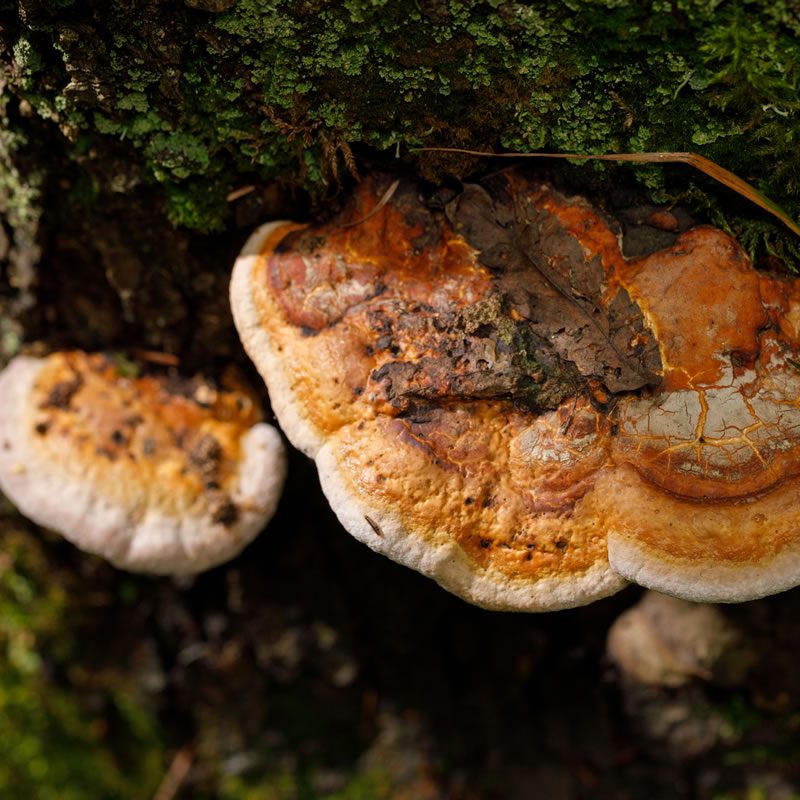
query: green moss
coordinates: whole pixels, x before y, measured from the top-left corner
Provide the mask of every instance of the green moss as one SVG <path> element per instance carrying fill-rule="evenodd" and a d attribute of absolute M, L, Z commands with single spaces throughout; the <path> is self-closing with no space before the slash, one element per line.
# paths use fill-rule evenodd
<path fill-rule="evenodd" d="M 224 223 L 222 196 L 245 175 L 261 180 L 291 177 L 318 194 L 344 165 L 345 144 L 375 147 L 432 145 L 595 152 L 696 149 L 754 183 L 795 215 L 800 215 L 800 112 L 797 89 L 800 54 L 800 21 L 791 3 L 756 0 L 710 3 L 703 0 L 576 0 L 535 3 L 465 0 L 427 0 L 413 5 L 370 0 L 351 0 L 341 3 L 241 0 L 222 14 L 209 14 L 186 8 L 157 8 L 146 18 L 115 1 L 102 8 L 82 1 L 69 5 L 71 32 L 84 23 L 100 34 L 111 29 L 110 47 L 63 33 L 55 10 L 20 26 L 8 70 L 13 88 L 41 113 L 69 120 L 100 147 L 105 136 L 128 143 L 145 179 L 164 184 L 173 221 L 208 231 Z M 688 170 L 681 167 L 596 166 L 595 174 L 633 177 L 661 200 L 679 198 L 694 184 Z M 762 226 L 753 241 L 784 253 L 786 235 L 754 210 L 726 215 L 738 231 L 748 217 Z M 434 178 L 474 166 L 463 159 L 422 156 L 420 170 Z M 719 207 L 728 203 L 729 193 L 699 181 L 697 190 Z M 90 90 L 66 92 L 67 74 L 100 82 Z M 178 211 L 213 206 L 218 212 Z"/>
<path fill-rule="evenodd" d="M 182 179 L 207 173 L 211 162 L 210 146 L 199 137 L 188 133 L 177 132 L 169 134 L 159 133 L 152 137 L 144 153 L 152 167 L 156 179 L 165 182 L 175 179 Z"/>
<path fill-rule="evenodd" d="M 344 788 L 333 792 L 321 792 L 315 791 L 309 781 L 309 776 L 301 776 L 291 773 L 278 771 L 266 777 L 255 779 L 232 777 L 223 782 L 219 795 L 222 800 L 288 800 L 293 797 L 299 800 L 389 800 L 393 795 L 393 788 L 390 780 L 382 772 L 373 770 L 358 774 L 349 780 Z"/>
<path fill-rule="evenodd" d="M 223 221 L 227 208 L 222 194 L 218 191 L 207 192 L 208 187 L 206 183 L 194 180 L 176 184 L 170 183 L 166 185 L 166 204 L 168 217 L 173 224 L 179 225 L 198 230 L 213 231 L 222 229 L 224 225 Z"/>
<path fill-rule="evenodd" d="M 42 68 L 42 58 L 34 48 L 29 40 L 23 36 L 18 39 L 13 48 L 13 55 L 14 61 L 20 71 L 25 77 L 29 77 L 34 74 Z"/>
<path fill-rule="evenodd" d="M 26 137 L 13 129 L 8 120 L 7 111 L 9 97 L 0 88 L 0 216 L 16 231 L 32 240 L 40 214 L 39 201 L 42 176 L 37 172 L 23 174 L 17 165 L 17 152 L 27 145 Z"/>
<path fill-rule="evenodd" d="M 4 516 L 0 533 L 0 696 L 0 794 L 4 797 L 35 797 L 44 800 L 82 800 L 86 798 L 137 798 L 152 794 L 163 769 L 162 750 L 151 717 L 124 686 L 78 690 L 72 675 L 80 660 L 80 649 L 71 634 L 76 617 L 75 602 L 80 593 L 69 577 L 57 573 L 48 562 L 44 551 L 30 532 L 18 530 Z M 122 739 L 111 744 L 108 737 L 119 733 Z"/>

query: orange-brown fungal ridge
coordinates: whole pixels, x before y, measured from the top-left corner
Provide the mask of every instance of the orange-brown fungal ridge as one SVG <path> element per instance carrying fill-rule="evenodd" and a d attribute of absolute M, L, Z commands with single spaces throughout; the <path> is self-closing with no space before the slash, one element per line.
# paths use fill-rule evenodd
<path fill-rule="evenodd" d="M 285 452 L 276 429 L 262 422 L 258 400 L 232 376 L 219 385 L 199 378 L 189 379 L 167 374 L 127 376 L 115 360 L 105 355 L 72 351 L 55 353 L 45 359 L 17 356 L 0 375 L 0 488 L 21 512 L 39 524 L 57 530 L 82 549 L 103 556 L 119 567 L 159 574 L 191 574 L 232 558 L 262 529 L 276 508 L 285 473 Z"/>
<path fill-rule="evenodd" d="M 428 193 L 402 181 L 388 202 L 381 204 L 391 179 L 367 178 L 341 213 L 322 226 L 271 223 L 252 235 L 235 266 L 231 290 L 234 317 L 244 344 L 267 382 L 274 408 L 290 440 L 317 461 L 324 490 L 345 527 L 368 546 L 420 571 L 470 601 L 492 609 L 545 610 L 578 605 L 609 594 L 629 580 L 691 600 L 739 601 L 800 584 L 800 529 L 795 499 L 800 488 L 800 281 L 757 271 L 733 238 L 709 226 L 658 234 L 659 249 L 634 258 L 624 257 L 621 227 L 581 198 L 571 198 L 510 170 L 460 191 Z"/>

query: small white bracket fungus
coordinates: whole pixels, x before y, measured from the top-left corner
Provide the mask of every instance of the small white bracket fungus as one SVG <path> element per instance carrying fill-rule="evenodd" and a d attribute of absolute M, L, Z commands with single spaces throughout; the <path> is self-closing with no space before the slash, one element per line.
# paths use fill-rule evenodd
<path fill-rule="evenodd" d="M 57 531 L 83 550 L 103 556 L 118 567 L 134 571 L 176 575 L 196 573 L 231 559 L 262 530 L 277 506 L 286 472 L 285 450 L 276 429 L 259 421 L 259 410 L 249 395 L 237 389 L 211 388 L 203 382 L 166 376 L 124 377 L 106 356 L 67 351 L 44 358 L 16 357 L 0 375 L 0 488 L 22 513 L 38 524 Z"/>
<path fill-rule="evenodd" d="M 718 670 L 727 684 L 742 681 L 751 661 L 742 656 L 747 651 L 741 645 L 742 634 L 724 617 L 718 606 L 694 603 L 654 592 L 647 592 L 639 602 L 620 616 L 611 627 L 607 639 L 607 651 L 610 658 L 626 675 L 636 682 L 655 686 L 672 687 L 682 686 L 694 679 L 711 680 Z"/>

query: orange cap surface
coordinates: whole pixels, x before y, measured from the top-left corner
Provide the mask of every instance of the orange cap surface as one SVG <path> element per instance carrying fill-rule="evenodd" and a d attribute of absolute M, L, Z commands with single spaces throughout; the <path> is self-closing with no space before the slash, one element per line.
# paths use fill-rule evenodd
<path fill-rule="evenodd" d="M 235 267 L 231 291 L 235 319 L 245 346 L 268 384 L 274 409 L 290 440 L 317 460 L 323 488 L 346 528 L 369 546 L 436 579 L 467 600 L 493 609 L 546 610 L 578 605 L 612 593 L 630 580 L 689 599 L 737 602 L 800 584 L 800 346 L 800 282 L 790 277 L 758 273 L 733 238 L 708 226 L 673 234 L 673 245 L 634 259 L 622 256 L 619 226 L 581 198 L 569 198 L 510 170 L 460 192 L 423 198 L 416 187 L 402 183 L 389 201 L 370 216 L 390 182 L 366 179 L 345 209 L 324 226 L 272 223 L 252 236 Z"/>

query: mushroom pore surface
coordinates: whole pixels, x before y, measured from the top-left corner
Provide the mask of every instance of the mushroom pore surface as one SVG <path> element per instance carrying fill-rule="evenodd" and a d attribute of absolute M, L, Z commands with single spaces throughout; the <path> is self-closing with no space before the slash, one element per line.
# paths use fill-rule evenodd
<path fill-rule="evenodd" d="M 692 600 L 739 601 L 785 589 L 800 582 L 800 540 L 795 502 L 800 484 L 800 281 L 756 271 L 739 245 L 722 231 L 703 226 L 673 234 L 670 246 L 633 259 L 622 256 L 620 226 L 581 198 L 569 197 L 511 170 L 459 191 L 427 193 L 406 182 L 373 214 L 390 182 L 381 176 L 366 180 L 337 216 L 323 225 L 271 224 L 255 233 L 237 262 L 231 288 L 235 320 L 245 346 L 265 379 L 279 420 L 292 442 L 318 461 L 322 486 L 344 526 L 367 545 L 428 575 L 471 602 L 497 609 L 548 610 L 578 605 L 612 593 L 630 580 Z"/>

